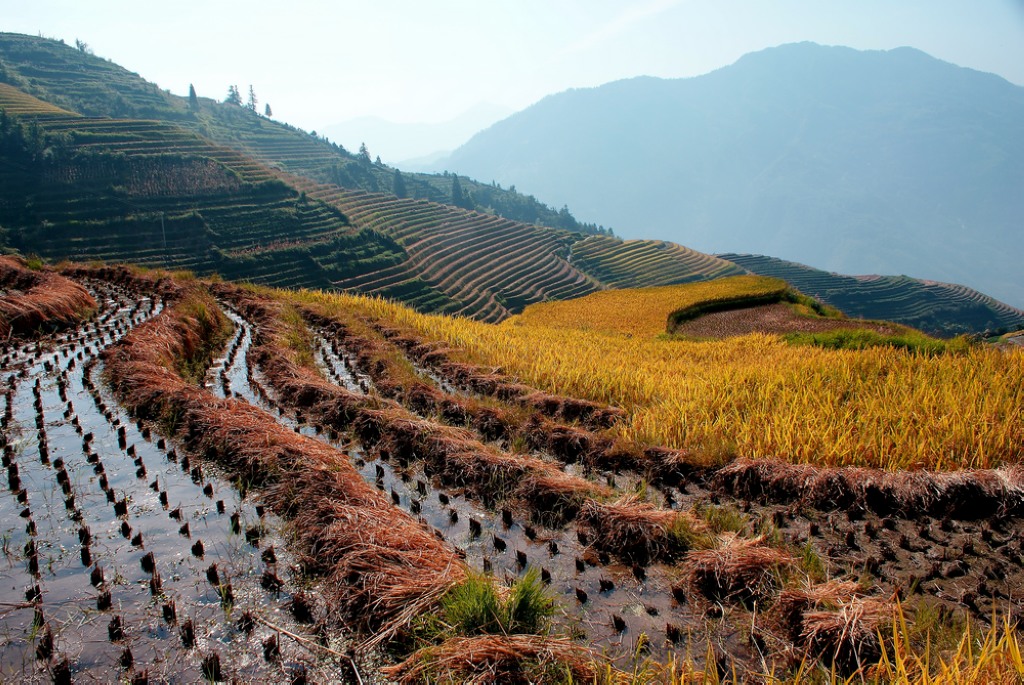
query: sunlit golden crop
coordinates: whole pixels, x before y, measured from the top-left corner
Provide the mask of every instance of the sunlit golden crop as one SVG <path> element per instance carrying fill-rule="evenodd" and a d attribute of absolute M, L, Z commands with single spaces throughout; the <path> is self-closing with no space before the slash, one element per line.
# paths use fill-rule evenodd
<path fill-rule="evenodd" d="M 786 282 L 776 279 L 750 275 L 674 286 L 600 291 L 577 299 L 542 303 L 530 306 L 520 315 L 511 320 L 511 326 L 534 326 L 589 331 L 612 332 L 635 336 L 652 337 L 665 332 L 669 315 L 673 312 L 712 300 L 739 298 L 754 298 L 782 292 L 786 287 Z"/>
<path fill-rule="evenodd" d="M 682 299 L 645 308 L 644 290 L 604 295 L 614 306 L 586 312 L 579 311 L 580 301 L 539 305 L 497 326 L 465 319 L 418 314 L 400 305 L 368 298 L 333 295 L 310 295 L 405 326 L 454 347 L 460 360 L 501 368 L 529 384 L 548 390 L 605 402 L 625 408 L 630 417 L 616 429 L 624 438 L 688 449 L 710 460 L 729 456 L 770 457 L 810 463 L 939 468 L 988 467 L 1024 461 L 1024 353 L 979 347 L 956 354 L 921 355 L 896 349 L 834 350 L 789 345 L 777 336 L 756 334 L 722 341 L 696 342 L 660 338 L 668 311 L 691 303 Z M 712 282 L 689 285 L 703 297 L 720 297 Z M 572 312 L 586 322 L 572 327 Z"/>

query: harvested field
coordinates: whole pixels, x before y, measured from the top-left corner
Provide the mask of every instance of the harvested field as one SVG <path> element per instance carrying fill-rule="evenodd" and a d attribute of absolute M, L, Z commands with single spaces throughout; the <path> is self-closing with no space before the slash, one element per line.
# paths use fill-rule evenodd
<path fill-rule="evenodd" d="M 83 319 L 96 310 L 96 301 L 82 286 L 52 272 L 38 272 L 28 269 L 24 261 L 11 256 L 0 256 L 0 338 L 19 337 L 41 330 L 53 331 Z"/>
<path fill-rule="evenodd" d="M 801 316 L 795 313 L 790 305 L 784 302 L 766 305 L 713 312 L 680 323 L 671 329 L 670 333 L 697 338 L 723 338 L 746 335 L 753 333 L 773 334 L 800 333 L 815 333 L 840 330 L 868 330 L 884 335 L 894 335 L 904 329 L 894 325 L 845 319 Z"/>
<path fill-rule="evenodd" d="M 1019 544 L 1021 488 L 1016 469 L 944 473 L 835 469 L 757 461 L 700 467 L 687 452 L 616 440 L 617 425 L 632 418 L 603 404 L 525 387 L 499 369 L 456 363 L 438 342 L 378 323 L 357 329 L 352 313 L 333 320 L 329 311 L 304 311 L 281 296 L 122 269 L 66 269 L 99 301 L 98 318 L 62 335 L 9 345 L 3 350 L 4 460 L 9 486 L 0 497 L 6 545 L 0 667 L 4 679 L 120 679 L 280 681 L 302 675 L 313 681 L 559 682 L 570 671 L 578 683 L 607 675 L 628 682 L 665 682 L 669 673 L 777 673 L 785 681 L 810 672 L 867 673 L 891 649 L 919 650 L 918 622 L 949 637 L 933 654 L 965 663 L 953 634 L 968 623 L 993 641 L 973 662 L 1009 678 L 1016 635 L 1004 626 L 1023 611 L 1014 589 L 1024 582 L 1024 551 Z M 524 632 L 430 632 L 449 620 L 455 588 L 486 587 L 506 603 L 532 581 L 556 606 L 549 625 Z M 890 637 L 892 621 L 909 623 L 906 635 Z M 894 598 L 907 614 L 893 617 Z"/>

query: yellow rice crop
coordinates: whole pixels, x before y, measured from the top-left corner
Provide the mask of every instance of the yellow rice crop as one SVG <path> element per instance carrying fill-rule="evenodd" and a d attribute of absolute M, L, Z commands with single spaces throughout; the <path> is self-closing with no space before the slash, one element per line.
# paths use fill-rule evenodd
<path fill-rule="evenodd" d="M 777 279 L 755 276 L 738 276 L 717 280 L 693 283 L 680 286 L 662 286 L 645 288 L 601 291 L 581 298 L 565 301 L 555 301 L 533 305 L 513 320 L 516 324 L 591 331 L 616 332 L 626 335 L 650 337 L 666 332 L 669 314 L 706 301 L 737 298 L 754 298 L 779 293 L 786 288 L 786 282 Z"/>
<path fill-rule="evenodd" d="M 962 353 L 925 356 L 887 347 L 856 351 L 789 346 L 780 337 L 756 334 L 722 341 L 692 342 L 653 337 L 654 327 L 620 305 L 591 319 L 609 321 L 632 316 L 636 329 L 603 331 L 599 322 L 586 332 L 568 326 L 559 308 L 545 304 L 497 326 L 460 318 L 421 315 L 399 305 L 369 298 L 333 295 L 308 295 L 343 307 L 354 307 L 455 347 L 462 361 L 498 367 L 539 388 L 617 405 L 629 411 L 629 419 L 615 429 L 623 438 L 687 449 L 710 460 L 728 456 L 767 457 L 830 465 L 870 465 L 894 469 L 990 467 L 1024 461 L 1024 353 L 979 347 Z M 668 313 L 660 303 L 661 329 Z M 636 294 L 635 308 L 640 308 L 644 297 Z"/>

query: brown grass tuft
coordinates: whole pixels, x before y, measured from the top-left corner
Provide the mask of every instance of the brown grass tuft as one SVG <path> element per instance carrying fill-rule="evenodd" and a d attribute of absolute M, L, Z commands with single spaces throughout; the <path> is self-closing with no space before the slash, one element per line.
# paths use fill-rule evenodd
<path fill-rule="evenodd" d="M 776 621 L 788 639 L 794 643 L 800 643 L 804 629 L 803 620 L 805 612 L 826 609 L 835 609 L 843 603 L 860 594 L 860 588 L 857 583 L 850 581 L 831 580 L 823 583 L 809 584 L 804 587 L 784 589 L 780 594 L 773 610 Z"/>
<path fill-rule="evenodd" d="M 683 540 L 672 534 L 681 523 L 680 519 L 685 518 L 689 528 L 696 529 L 702 526 L 686 513 L 661 508 L 642 500 L 636 495 L 627 495 L 613 502 L 605 503 L 592 500 L 586 501 L 579 515 L 579 522 L 591 531 L 594 547 L 615 553 L 628 561 L 645 564 L 655 560 L 669 560 L 685 550 Z"/>
<path fill-rule="evenodd" d="M 765 600 L 775 593 L 779 585 L 778 574 L 780 567 L 792 564 L 794 560 L 783 551 L 763 545 L 760 537 L 745 539 L 729 534 L 724 534 L 719 547 L 715 549 L 692 551 L 687 555 L 684 566 L 688 580 L 701 594 L 713 601 L 742 603 L 748 605 Z"/>
<path fill-rule="evenodd" d="M 568 640 L 534 635 L 514 635 L 508 636 L 486 635 L 485 636 L 453 638 L 440 645 L 422 648 L 399 665 L 382 669 L 386 676 L 404 685 L 423 682 L 471 684 L 498 683 L 513 685 L 535 682 L 562 681 L 570 674 L 574 682 L 594 682 L 598 675 L 592 655 L 586 648 Z"/>
<path fill-rule="evenodd" d="M 926 515 L 975 520 L 1001 513 L 1012 514 L 1024 511 L 1024 470 L 1017 466 L 986 470 L 965 470 L 956 472 L 898 471 L 859 467 L 824 467 L 786 463 L 777 461 L 740 459 L 720 469 L 714 476 L 713 486 L 721 491 L 751 500 L 802 504 L 825 510 L 858 508 L 871 511 L 881 516 L 898 516 L 910 518 Z"/>
<path fill-rule="evenodd" d="M 31 271 L 22 259 L 11 256 L 1 256 L 0 261 L 0 338 L 29 335 L 43 328 L 55 329 L 80 321 L 96 310 L 97 303 L 84 287 L 51 271 Z"/>
<path fill-rule="evenodd" d="M 835 667 L 841 674 L 850 674 L 877 663 L 883 653 L 879 637 L 879 627 L 892 619 L 892 607 L 878 598 L 868 598 L 854 597 L 835 610 L 812 611 L 804 614 L 801 638 L 811 652 Z"/>

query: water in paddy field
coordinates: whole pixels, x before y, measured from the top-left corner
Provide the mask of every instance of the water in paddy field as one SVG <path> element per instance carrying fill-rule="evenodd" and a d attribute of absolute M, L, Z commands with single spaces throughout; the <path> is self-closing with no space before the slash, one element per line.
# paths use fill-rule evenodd
<path fill-rule="evenodd" d="M 236 337 L 230 342 L 224 359 L 215 364 L 208 384 L 217 394 L 246 400 L 278 416 L 278 420 L 298 432 L 328 443 L 349 454 L 361 476 L 438 536 L 459 549 L 470 567 L 510 583 L 533 567 L 543 577 L 556 604 L 555 621 L 560 630 L 580 637 L 599 651 L 620 658 L 631 659 L 642 634 L 650 654 L 661 656 L 680 645 L 667 639 L 670 632 L 684 637 L 688 628 L 702 623 L 702 613 L 676 603 L 670 588 L 675 578 L 672 567 L 656 563 L 639 571 L 632 566 L 592 550 L 577 537 L 574 526 L 551 529 L 497 505 L 493 510 L 452 490 L 441 487 L 423 469 L 422 463 L 380 459 L 353 440 L 309 425 L 301 414 L 285 410 L 258 369 L 247 361 L 254 325 L 227 306 L 223 307 L 236 326 Z M 356 368 L 356 359 L 341 346 L 317 337 L 318 366 L 327 378 L 349 391 L 364 394 L 373 390 L 372 380 Z M 631 489 L 636 483 L 636 476 L 608 474 L 620 488 Z M 576 473 L 578 466 L 565 466 L 566 471 Z"/>
<path fill-rule="evenodd" d="M 194 682 L 227 675 L 243 681 L 275 682 L 304 671 L 317 680 L 331 680 L 339 673 L 338 666 L 313 644 L 320 638 L 292 612 L 293 593 L 306 592 L 282 537 L 283 525 L 251 496 L 245 497 L 212 467 L 179 453 L 145 425 L 133 422 L 103 387 L 98 352 L 162 309 L 161 303 L 102 285 L 92 287 L 102 309 L 95 321 L 39 344 L 10 345 L 0 353 L 0 381 L 3 385 L 3 462 L 5 479 L 0 498 L 0 681 L 48 682 L 70 676 L 76 681 L 108 682 L 146 675 L 156 682 Z"/>

